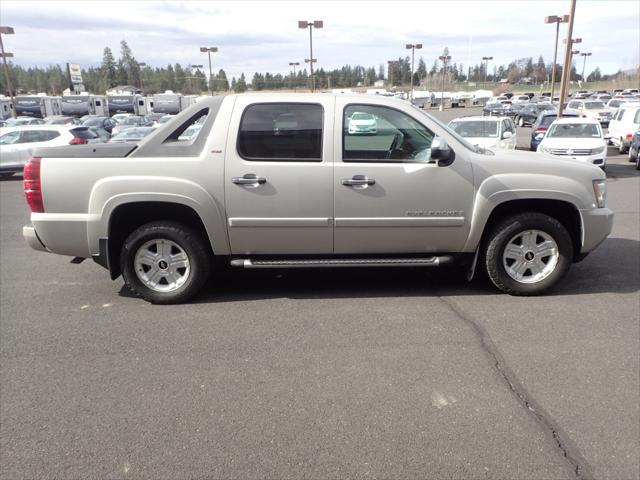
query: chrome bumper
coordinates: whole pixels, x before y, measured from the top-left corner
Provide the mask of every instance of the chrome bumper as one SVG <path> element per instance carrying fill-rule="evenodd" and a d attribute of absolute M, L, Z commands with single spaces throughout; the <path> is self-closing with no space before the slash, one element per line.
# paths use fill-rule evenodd
<path fill-rule="evenodd" d="M 33 249 L 39 251 L 43 251 L 47 252 L 49 251 L 45 246 L 40 240 L 36 232 L 34 227 L 30 225 L 26 226 L 23 226 L 23 237 L 28 245 Z"/>

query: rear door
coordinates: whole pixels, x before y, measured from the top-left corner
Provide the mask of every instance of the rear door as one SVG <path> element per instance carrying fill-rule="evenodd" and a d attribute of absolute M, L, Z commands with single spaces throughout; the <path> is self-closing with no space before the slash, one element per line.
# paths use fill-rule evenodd
<path fill-rule="evenodd" d="M 333 154 L 333 113 L 334 97 L 303 97 L 278 101 L 267 101 L 251 96 L 239 96 L 236 101 L 230 124 L 225 157 L 225 194 L 228 216 L 228 230 L 232 254 L 324 254 L 333 252 L 333 191 L 332 186 Z"/>
<path fill-rule="evenodd" d="M 471 153 L 462 147 L 455 150 L 456 160 L 449 166 L 440 166 L 430 161 L 430 149 L 433 138 L 443 128 L 434 124 L 427 128 L 428 119 L 414 107 L 400 103 L 393 107 L 363 98 L 363 103 L 350 103 L 354 99 L 336 97 L 335 132 L 341 132 L 336 141 L 333 187 L 335 192 L 335 217 L 334 248 L 336 253 L 349 254 L 368 253 L 375 254 L 442 252 L 456 252 L 462 249 L 468 234 L 473 194 L 472 169 L 467 157 Z M 350 119 L 359 112 L 375 118 L 375 127 L 362 131 L 350 125 Z"/>

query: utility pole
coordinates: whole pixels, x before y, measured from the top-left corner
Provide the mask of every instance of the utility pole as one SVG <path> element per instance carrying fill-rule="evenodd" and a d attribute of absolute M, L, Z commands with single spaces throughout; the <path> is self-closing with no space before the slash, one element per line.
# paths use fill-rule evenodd
<path fill-rule="evenodd" d="M 11 105 L 10 107 L 13 118 L 16 118 L 16 114 L 14 92 L 11 83 L 8 64 L 7 63 L 6 58 L 12 58 L 14 53 L 9 53 L 4 51 L 4 46 L 2 40 L 2 34 L 14 34 L 14 30 L 13 27 L 4 26 L 0 26 L 0 51 L 2 56 L 4 68 L 6 82 L 8 91 L 11 101 Z"/>
<path fill-rule="evenodd" d="M 585 76 L 586 58 L 587 56 L 591 56 L 593 54 L 590 52 L 583 52 L 579 54 L 582 56 L 583 56 L 583 66 L 582 73 L 581 78 L 582 76 L 582 81 L 584 82 L 586 81 Z"/>
<path fill-rule="evenodd" d="M 411 102 L 413 102 L 414 96 L 414 84 L 413 80 L 414 74 L 414 59 L 415 49 L 421 49 L 423 45 L 421 44 L 406 44 L 406 49 L 411 49 L 412 51 L 411 75 L 410 81 L 411 87 L 410 98 Z"/>
<path fill-rule="evenodd" d="M 289 66 L 293 66 L 293 80 L 294 94 L 296 91 L 296 79 L 297 81 L 296 74 L 296 66 L 298 66 L 301 64 L 298 62 L 289 62 Z"/>
<path fill-rule="evenodd" d="M 566 93 L 571 67 L 571 54 L 573 46 L 573 42 L 572 38 L 574 21 L 575 17 L 576 0 L 571 0 L 568 29 L 567 33 L 564 63 L 562 72 L 559 103 L 557 117 L 557 118 L 561 118 L 564 107 L 564 102 L 566 97 Z"/>
<path fill-rule="evenodd" d="M 569 20 L 569 15 L 555 16 L 546 16 L 544 22 L 547 24 L 556 23 L 556 31 L 554 51 L 551 79 L 551 103 L 553 103 L 553 99 L 554 93 L 556 72 L 557 56 L 557 50 L 559 34 L 559 27 L 560 23 L 567 23 Z"/>
<path fill-rule="evenodd" d="M 303 29 L 309 28 L 310 40 L 310 59 L 305 59 L 305 63 L 310 63 L 311 89 L 312 94 L 315 89 L 315 80 L 313 70 L 313 63 L 318 61 L 313 57 L 312 36 L 313 28 L 323 28 L 323 20 L 317 20 L 312 22 L 304 21 L 298 21 L 298 28 Z"/>
<path fill-rule="evenodd" d="M 211 53 L 215 53 L 219 51 L 217 47 L 200 47 L 200 52 L 207 53 L 208 53 L 209 73 L 209 77 L 208 86 L 209 94 L 211 97 L 212 93 L 212 87 L 211 82 L 213 81 L 212 76 L 212 74 Z"/>

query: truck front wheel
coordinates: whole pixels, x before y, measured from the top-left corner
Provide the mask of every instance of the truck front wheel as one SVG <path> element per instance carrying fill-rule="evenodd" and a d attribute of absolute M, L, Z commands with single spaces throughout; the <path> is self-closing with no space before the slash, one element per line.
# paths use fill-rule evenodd
<path fill-rule="evenodd" d="M 161 304 L 181 303 L 186 301 L 198 293 L 208 278 L 211 261 L 208 249 L 200 235 L 185 225 L 176 222 L 164 221 L 156 221 L 143 225 L 130 234 L 122 247 L 120 259 L 123 277 L 127 286 L 142 298 L 152 303 Z"/>
<path fill-rule="evenodd" d="M 486 244 L 485 259 L 486 269 L 490 279 L 503 292 L 514 295 L 534 295 L 542 293 L 557 284 L 567 273 L 573 257 L 573 248 L 571 238 L 565 227 L 553 217 L 539 213 L 532 213 L 513 215 L 499 223 L 490 233 Z"/>

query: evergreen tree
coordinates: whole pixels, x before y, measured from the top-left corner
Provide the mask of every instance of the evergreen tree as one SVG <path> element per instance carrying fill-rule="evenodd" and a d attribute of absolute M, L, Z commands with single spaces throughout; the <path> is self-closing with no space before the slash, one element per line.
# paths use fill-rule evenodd
<path fill-rule="evenodd" d="M 246 91 L 247 90 L 247 86 L 245 77 L 244 73 L 242 73 L 239 78 L 236 84 L 235 83 L 234 91 L 237 93 L 242 93 Z"/>
<path fill-rule="evenodd" d="M 105 81 L 109 88 L 115 86 L 116 74 L 116 63 L 112 51 L 109 47 L 105 47 L 103 53 L 103 57 L 101 66 L 102 74 Z"/>

